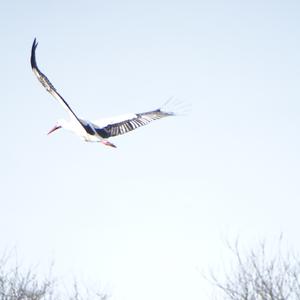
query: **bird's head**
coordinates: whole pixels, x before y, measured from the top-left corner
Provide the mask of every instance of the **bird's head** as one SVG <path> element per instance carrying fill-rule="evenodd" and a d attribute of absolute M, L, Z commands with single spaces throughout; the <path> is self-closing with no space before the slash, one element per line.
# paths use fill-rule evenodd
<path fill-rule="evenodd" d="M 61 119 L 57 121 L 55 125 L 48 133 L 48 135 L 57 130 L 58 129 L 66 127 L 63 125 L 67 122 L 65 120 Z"/>

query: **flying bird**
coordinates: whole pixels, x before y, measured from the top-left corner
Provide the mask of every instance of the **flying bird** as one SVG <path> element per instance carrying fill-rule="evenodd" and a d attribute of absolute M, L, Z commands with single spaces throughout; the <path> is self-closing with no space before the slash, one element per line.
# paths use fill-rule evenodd
<path fill-rule="evenodd" d="M 38 68 L 36 60 L 36 49 L 38 44 L 35 38 L 34 40 L 31 52 L 31 66 L 34 73 L 44 87 L 63 107 L 68 113 L 70 118 L 67 120 L 61 119 L 57 121 L 55 125 L 48 133 L 49 134 L 61 128 L 63 128 L 72 132 L 79 136 L 82 140 L 89 142 L 100 142 L 104 145 L 116 148 L 116 146 L 108 140 L 109 138 L 124 134 L 147 124 L 155 120 L 170 116 L 174 116 L 176 114 L 171 111 L 165 111 L 162 107 L 155 110 L 142 113 L 133 113 L 125 115 L 104 119 L 97 121 L 90 121 L 82 119 L 77 116 L 69 105 L 58 92 L 46 76 Z"/>

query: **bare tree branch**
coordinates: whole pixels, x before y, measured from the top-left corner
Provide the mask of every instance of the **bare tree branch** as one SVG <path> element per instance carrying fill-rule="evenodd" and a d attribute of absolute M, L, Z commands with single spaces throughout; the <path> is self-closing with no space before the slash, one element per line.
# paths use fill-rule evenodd
<path fill-rule="evenodd" d="M 300 300 L 300 263 L 296 256 L 291 256 L 289 252 L 284 255 L 281 250 L 281 244 L 282 240 L 280 237 L 278 250 L 274 255 L 266 246 L 266 241 L 261 242 L 258 247 L 243 254 L 240 249 L 238 240 L 233 246 L 229 244 L 227 246 L 232 253 L 235 259 L 235 263 L 231 270 L 225 272 L 225 276 L 222 281 L 213 273 L 210 274 L 210 280 L 223 294 L 227 300 Z"/>
<path fill-rule="evenodd" d="M 72 291 L 68 291 L 62 292 L 62 289 L 58 288 L 58 284 L 52 277 L 41 279 L 30 269 L 25 271 L 17 264 L 13 267 L 9 267 L 10 263 L 8 256 L 5 255 L 0 258 L 0 300 L 60 300 L 64 299 L 77 300 L 83 300 L 96 299 L 103 300 L 107 299 L 107 295 L 99 292 L 100 291 L 93 292 L 86 287 L 84 292 L 79 287 L 80 286 L 75 280 Z"/>

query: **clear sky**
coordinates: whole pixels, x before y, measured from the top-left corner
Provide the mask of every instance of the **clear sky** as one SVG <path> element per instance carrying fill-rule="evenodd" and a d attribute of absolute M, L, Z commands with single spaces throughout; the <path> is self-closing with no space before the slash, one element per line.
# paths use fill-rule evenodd
<path fill-rule="evenodd" d="M 99 1 L 13 1 L 2 1 L 0 6 L 1 66 L 1 105 L 0 232 L 0 252 L 15 246 L 22 261 L 46 267 L 54 259 L 56 271 L 63 276 L 76 276 L 87 281 L 99 282 L 116 300 L 209 299 L 210 291 L 199 271 L 218 265 L 226 256 L 224 239 L 238 237 L 250 246 L 262 238 L 273 238 L 283 233 L 287 241 L 296 249 L 300 248 L 299 228 L 300 190 L 299 186 L 300 70 L 300 2 L 295 0 L 211 1 L 192 0 L 178 1 L 159 0 Z M 29 60 L 31 46 L 35 36 L 38 40 L 37 59 L 39 66 L 80 117 L 92 120 L 130 112 L 141 112 L 157 108 L 172 95 L 191 106 L 188 116 L 161 120 L 123 136 L 111 139 L 119 148 L 114 149 L 98 144 L 86 144 L 75 136 L 62 130 L 50 136 L 45 135 L 57 119 L 68 116 L 58 103 L 44 90 L 31 71 Z"/>

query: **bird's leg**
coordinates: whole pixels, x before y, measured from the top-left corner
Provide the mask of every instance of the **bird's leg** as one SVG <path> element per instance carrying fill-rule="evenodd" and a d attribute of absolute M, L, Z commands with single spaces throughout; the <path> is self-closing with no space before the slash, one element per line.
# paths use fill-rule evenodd
<path fill-rule="evenodd" d="M 107 140 L 101 140 L 101 144 L 102 143 L 107 146 L 113 147 L 114 148 L 118 148 L 116 146 Z"/>

